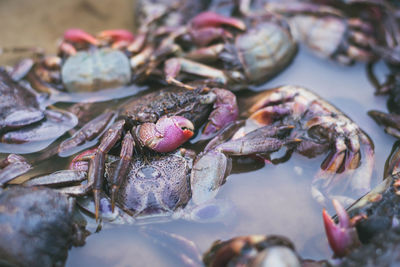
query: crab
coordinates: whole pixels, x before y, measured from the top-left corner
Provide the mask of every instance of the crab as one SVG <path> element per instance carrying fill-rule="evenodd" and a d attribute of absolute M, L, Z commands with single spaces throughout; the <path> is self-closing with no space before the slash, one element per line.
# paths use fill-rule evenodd
<path fill-rule="evenodd" d="M 54 107 L 50 108 L 45 108 L 40 105 L 44 102 L 43 96 L 38 94 L 34 91 L 14 81 L 9 74 L 4 69 L 0 69 L 0 138 L 2 146 L 1 150 L 6 152 L 5 148 L 12 148 L 25 153 L 32 152 L 43 148 L 75 126 L 78 122 L 76 116 L 71 113 Z M 27 143 L 37 144 L 37 146 L 26 146 Z"/>
<path fill-rule="evenodd" d="M 202 153 L 197 155 L 190 150 L 182 148 L 174 152 L 163 153 L 149 152 L 140 154 L 136 152 L 132 158 L 126 151 L 133 152 L 132 143 L 123 141 L 120 156 L 104 155 L 96 148 L 84 152 L 75 157 L 70 166 L 71 170 L 59 172 L 29 180 L 24 184 L 29 186 L 40 185 L 61 187 L 59 191 L 72 195 L 84 195 L 93 189 L 95 206 L 92 211 L 97 220 L 100 211 L 111 215 L 117 206 L 125 213 L 137 218 L 160 216 L 169 216 L 174 219 L 179 218 L 201 221 L 212 220 L 213 216 L 221 216 L 228 213 L 225 211 L 226 203 L 215 203 L 214 199 L 220 187 L 225 181 L 231 170 L 231 156 L 266 154 L 274 152 L 285 146 L 291 149 L 298 144 L 299 140 L 286 138 L 293 127 L 286 126 L 278 127 L 260 127 L 239 140 L 230 141 L 230 137 L 242 123 L 238 121 L 227 126 L 210 141 Z M 103 188 L 102 181 L 99 182 L 93 174 L 98 172 L 102 166 L 95 165 L 99 154 L 104 158 L 101 163 L 105 162 L 105 171 L 99 179 L 106 179 L 108 183 L 105 187 L 106 197 L 102 194 Z M 82 171 L 86 172 L 88 182 L 84 184 L 79 184 L 82 180 L 80 176 Z M 65 185 L 77 184 L 71 187 L 65 187 Z"/>
<path fill-rule="evenodd" d="M 382 21 L 385 40 L 384 44 L 378 44 L 373 47 L 376 52 L 382 59 L 388 67 L 390 71 L 389 75 L 387 75 L 386 81 L 382 82 L 379 81 L 374 72 L 373 63 L 368 65 L 368 76 L 372 84 L 375 86 L 376 90 L 375 94 L 380 95 L 389 95 L 387 106 L 390 114 L 375 110 L 373 110 L 368 113 L 377 123 L 385 126 L 385 130 L 387 133 L 399 138 L 399 126 L 398 126 L 400 110 L 400 101 L 399 97 L 400 93 L 400 77 L 399 73 L 400 63 L 400 56 L 399 52 L 400 46 L 400 30 L 398 26 L 399 19 L 396 16 L 397 9 L 386 2 L 383 4 L 376 3 L 380 10 L 384 15 Z"/>
<path fill-rule="evenodd" d="M 61 154 L 68 155 L 77 152 L 76 148 L 99 136 L 103 135 L 95 155 L 93 163 L 93 175 L 95 183 L 94 188 L 97 211 L 99 206 L 99 195 L 103 179 L 105 155 L 113 148 L 118 141 L 122 139 L 121 157 L 123 158 L 116 172 L 116 178 L 125 176 L 128 164 L 132 156 L 134 150 L 152 150 L 158 152 L 169 152 L 174 150 L 193 136 L 195 128 L 199 128 L 206 120 L 209 114 L 209 119 L 203 130 L 202 138 L 211 138 L 219 130 L 231 122 L 237 120 L 238 108 L 234 94 L 224 89 L 216 88 L 209 88 L 201 82 L 196 90 L 191 91 L 180 87 L 169 87 L 135 98 L 131 98 L 116 111 L 107 111 L 90 121 L 70 138 L 63 141 L 60 145 L 59 150 Z M 115 186 L 118 181 L 114 180 Z"/>
<path fill-rule="evenodd" d="M 117 47 L 123 43 L 129 42 L 133 40 L 133 36 L 128 30 L 114 30 L 104 31 L 100 33 L 98 39 L 80 29 L 69 29 L 65 31 L 62 41 L 59 46 L 58 56 L 40 55 L 30 66 L 25 68 L 25 73 L 21 71 L 21 76 L 26 78 L 36 90 L 54 93 L 61 91 L 74 92 L 91 92 L 105 89 L 121 87 L 131 84 L 131 70 L 127 51 L 120 51 Z"/>
<path fill-rule="evenodd" d="M 278 265 L 285 266 L 302 266 L 300 258 L 296 252 L 293 244 L 287 237 L 271 235 L 272 236 L 256 235 L 251 235 L 247 236 L 240 236 L 224 241 L 216 240 L 202 258 L 205 265 L 211 267 L 222 266 L 274 266 Z"/>
<path fill-rule="evenodd" d="M 111 98 L 121 98 L 135 94 L 148 88 L 144 86 L 140 86 L 134 82 L 148 75 L 131 69 L 131 65 L 136 66 L 137 62 L 146 59 L 148 49 L 143 48 L 146 40 L 145 36 L 134 36 L 129 30 L 121 29 L 104 30 L 95 35 L 88 33 L 81 29 L 72 28 L 66 30 L 59 43 L 57 55 L 48 55 L 42 52 L 35 52 L 33 59 L 26 59 L 20 62 L 18 72 L 14 75 L 20 79 L 27 80 L 36 91 L 49 93 L 54 102 L 66 101 L 71 102 L 77 102 L 82 100 L 82 96 L 86 98 L 86 102 L 97 102 L 107 100 Z M 149 41 L 148 46 L 151 46 Z"/>
<path fill-rule="evenodd" d="M 345 65 L 349 65 L 357 61 L 369 62 L 375 60 L 377 56 L 372 47 L 378 42 L 378 35 L 379 29 L 374 28 L 375 20 L 370 21 L 357 17 L 348 18 L 347 14 L 344 11 L 328 5 L 315 4 L 311 3 L 295 2 L 297 3 L 269 3 L 265 4 L 265 10 L 272 12 L 281 14 L 287 17 L 290 28 L 295 38 L 310 48 L 312 52 L 323 58 L 328 58 Z"/>
<path fill-rule="evenodd" d="M 252 84 L 260 84 L 266 82 L 284 69 L 293 59 L 297 51 L 297 46 L 286 23 L 278 17 L 272 14 L 260 16 L 249 16 L 242 19 L 218 14 L 212 11 L 206 11 L 195 16 L 181 31 L 180 35 L 176 34 L 177 29 L 170 34 L 174 37 L 174 45 L 178 44 L 183 50 L 182 56 L 170 57 L 164 64 L 165 79 L 169 83 L 182 85 L 180 73 L 189 74 L 189 81 L 192 75 L 204 77 L 228 86 L 232 91 L 245 88 Z"/>
<path fill-rule="evenodd" d="M 398 141 L 394 146 L 385 166 L 384 176 L 384 180 L 372 190 L 355 202 L 346 210 L 338 201 L 334 201 L 337 217 L 335 221 L 331 218 L 327 212 L 323 210 L 323 215 L 324 223 L 329 243 L 336 257 L 343 258 L 344 262 L 373 262 L 378 265 L 390 265 L 389 262 L 394 263 L 397 257 L 391 255 L 397 250 L 399 237 L 398 236 L 400 213 L 398 207 L 398 194 L 400 182 L 399 177 L 399 157 L 400 153 Z M 385 253 L 375 253 L 378 248 Z"/>
<path fill-rule="evenodd" d="M 340 198 L 343 203 L 350 203 L 354 201 L 351 197 L 344 197 L 346 190 L 350 192 L 352 197 L 356 195 L 361 196 L 369 191 L 374 161 L 374 146 L 372 141 L 364 131 L 338 109 L 314 93 L 302 87 L 296 86 L 284 86 L 257 93 L 245 101 L 251 104 L 244 114 L 247 118 L 246 125 L 236 132 L 232 139 L 238 138 L 257 128 L 267 125 L 294 125 L 291 136 L 301 140 L 300 144 L 295 147 L 294 151 L 309 158 L 315 157 L 329 151 L 312 183 L 312 194 L 316 200 L 326 206 L 326 197 Z M 350 179 L 342 179 L 349 175 Z"/>
<path fill-rule="evenodd" d="M 141 26 L 135 37 L 127 30 L 120 29 L 101 31 L 96 37 L 79 29 L 70 29 L 66 31 L 59 47 L 59 57 L 43 57 L 38 64 L 34 64 L 33 71 L 28 71 L 27 80 L 42 90 L 51 91 L 55 88 L 74 92 L 95 91 L 112 87 L 119 87 L 136 82 L 144 82 L 149 80 L 149 76 L 156 77 L 161 81 L 165 79 L 168 83 L 182 85 L 177 76 L 180 72 L 212 79 L 225 85 L 230 85 L 231 90 L 244 88 L 249 84 L 260 84 L 275 76 L 290 63 L 297 51 L 297 46 L 291 35 L 288 25 L 281 19 L 273 14 L 247 17 L 242 20 L 234 17 L 220 15 L 211 11 L 203 12 L 195 16 L 185 27 L 184 18 L 175 18 L 174 14 L 178 14 L 174 9 L 185 8 L 186 4 L 177 1 L 169 4 L 155 2 L 159 9 L 148 3 L 141 8 L 144 13 L 150 12 L 150 16 L 140 22 Z M 198 7 L 189 10 L 195 13 L 205 9 L 204 3 Z M 167 25 L 161 25 L 159 20 L 168 21 Z M 209 63 L 216 63 L 219 68 L 211 67 Z M 254 38 L 263 41 L 253 43 Z M 187 2 L 189 7 L 194 3 Z"/>

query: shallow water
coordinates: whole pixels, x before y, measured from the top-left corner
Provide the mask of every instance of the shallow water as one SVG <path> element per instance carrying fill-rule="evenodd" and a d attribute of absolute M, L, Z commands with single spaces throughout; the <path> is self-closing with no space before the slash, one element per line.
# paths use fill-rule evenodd
<path fill-rule="evenodd" d="M 279 165 L 268 165 L 256 171 L 230 175 L 216 198 L 231 200 L 234 206 L 235 218 L 226 220 L 225 223 L 203 224 L 181 221 L 150 225 L 153 227 L 184 236 L 197 244 L 201 252 L 205 252 L 212 242 L 218 239 L 228 239 L 234 236 L 250 234 L 277 234 L 284 235 L 293 241 L 299 253 L 305 258 L 320 259 L 330 257 L 331 253 L 324 236 L 321 212 L 322 208 L 310 196 L 310 183 L 323 158 L 307 159 L 295 154 L 290 161 Z M 114 1 L 74 0 L 63 1 L 27 0 L 0 0 L 0 47 L 27 46 L 40 46 L 54 52 L 57 39 L 68 27 L 80 27 L 90 32 L 111 28 L 126 28 L 133 29 L 132 2 L 125 0 Z M 352 67 L 345 67 L 315 57 L 302 47 L 293 64 L 280 75 L 257 90 L 288 84 L 300 85 L 310 89 L 327 99 L 355 121 L 374 140 L 376 159 L 374 174 L 374 184 L 382 178 L 384 163 L 390 151 L 395 139 L 387 135 L 367 115 L 368 110 L 373 109 L 386 110 L 385 97 L 374 96 L 374 90 L 368 81 L 362 63 Z M 138 226 L 104 226 L 103 230 L 88 237 L 85 247 L 74 248 L 70 250 L 66 266 L 176 266 L 177 262 L 172 254 L 161 249 L 142 234 Z M 0 59 L 1 64 L 10 63 L 15 56 L 3 55 Z M 54 168 L 65 168 L 65 163 L 59 162 Z"/>

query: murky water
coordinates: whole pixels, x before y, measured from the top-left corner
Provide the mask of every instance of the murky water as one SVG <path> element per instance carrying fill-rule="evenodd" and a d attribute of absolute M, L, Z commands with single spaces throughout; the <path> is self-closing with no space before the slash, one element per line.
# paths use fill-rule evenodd
<path fill-rule="evenodd" d="M 256 171 L 230 175 L 226 183 L 221 189 L 217 198 L 232 200 L 234 208 L 232 216 L 223 223 L 207 224 L 179 221 L 152 225 L 150 226 L 183 236 L 195 242 L 203 253 L 217 239 L 228 239 L 234 236 L 252 234 L 277 234 L 284 235 L 292 240 L 300 254 L 306 258 L 320 259 L 330 257 L 331 253 L 324 236 L 321 212 L 322 208 L 310 197 L 310 184 L 323 158 L 308 159 L 295 154 L 289 162 L 279 165 L 268 165 Z M 50 51 L 54 51 L 57 38 L 62 35 L 64 30 L 71 27 L 80 27 L 90 32 L 94 32 L 109 28 L 124 28 L 133 29 L 133 3 L 127 0 L 112 1 L 76 0 L 57 1 L 35 0 L 0 0 L 0 47 L 27 46 L 41 46 Z M 376 160 L 374 172 L 374 184 L 382 178 L 384 163 L 390 151 L 395 139 L 385 134 L 367 115 L 367 111 L 371 109 L 386 110 L 385 98 L 374 96 L 374 90 L 367 80 L 363 64 L 350 67 L 345 67 L 316 58 L 302 47 L 293 64 L 278 77 L 258 89 L 290 84 L 305 86 L 327 99 L 352 118 L 361 128 L 365 130 L 375 143 Z M 85 247 L 74 248 L 70 250 L 67 266 L 176 266 L 177 262 L 172 253 L 161 249 L 142 234 L 139 226 L 109 226 L 105 225 L 101 231 L 88 237 Z M 11 57 L 4 55 L 0 57 L 0 64 L 9 63 Z M 53 168 L 65 168 L 65 164 L 61 163 Z"/>

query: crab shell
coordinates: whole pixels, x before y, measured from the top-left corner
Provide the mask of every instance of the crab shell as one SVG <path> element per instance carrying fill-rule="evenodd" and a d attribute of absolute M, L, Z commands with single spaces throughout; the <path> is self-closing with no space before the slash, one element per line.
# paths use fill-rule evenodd
<path fill-rule="evenodd" d="M 130 163 L 128 172 L 126 177 L 123 181 L 116 197 L 116 202 L 128 213 L 135 216 L 158 215 L 174 212 L 178 207 L 185 206 L 191 197 L 189 178 L 193 159 L 181 156 L 178 154 L 165 154 L 147 158 L 136 158 Z M 109 156 L 110 162 L 106 164 L 105 175 L 108 180 L 117 166 L 119 161 L 118 157 Z"/>

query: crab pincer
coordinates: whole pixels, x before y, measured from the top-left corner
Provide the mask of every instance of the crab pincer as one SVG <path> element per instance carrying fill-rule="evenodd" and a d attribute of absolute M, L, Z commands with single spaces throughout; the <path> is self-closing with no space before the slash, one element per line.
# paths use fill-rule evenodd
<path fill-rule="evenodd" d="M 337 257 L 343 257 L 347 255 L 350 251 L 357 247 L 361 244 L 355 227 L 353 226 L 348 214 L 340 202 L 334 199 L 333 204 L 336 211 L 339 223 L 337 225 L 334 221 L 329 215 L 325 209 L 323 209 L 323 220 L 325 229 L 329 244 L 332 249 Z"/>
<path fill-rule="evenodd" d="M 77 53 L 77 49 L 75 48 L 75 44 L 90 44 L 96 46 L 100 44 L 99 39 L 98 41 L 95 37 L 81 29 L 76 28 L 72 28 L 70 29 L 69 29 L 64 32 L 63 39 L 59 45 L 59 51 L 64 54 L 71 56 L 76 54 Z"/>
<path fill-rule="evenodd" d="M 137 127 L 136 134 L 139 138 L 141 145 L 148 147 L 155 151 L 160 152 L 169 152 L 175 149 L 182 144 L 188 140 L 193 136 L 194 126 L 192 122 L 183 117 L 179 116 L 175 116 L 171 117 L 163 117 L 158 120 L 156 124 L 152 123 L 145 123 Z"/>
<path fill-rule="evenodd" d="M 63 37 L 65 41 L 74 42 L 85 42 L 89 43 L 93 45 L 98 45 L 99 43 L 99 41 L 93 36 L 86 32 L 81 29 L 69 29 L 64 32 L 64 36 Z"/>

